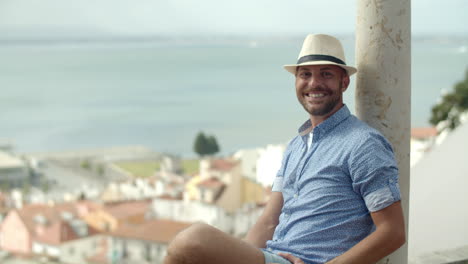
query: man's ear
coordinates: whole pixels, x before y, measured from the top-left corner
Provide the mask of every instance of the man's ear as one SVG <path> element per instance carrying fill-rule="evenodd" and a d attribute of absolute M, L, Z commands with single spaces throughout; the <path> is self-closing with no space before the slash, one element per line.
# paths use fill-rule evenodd
<path fill-rule="evenodd" d="M 342 92 L 346 91 L 347 87 L 348 88 L 350 82 L 350 78 L 349 75 L 345 74 L 342 79 L 341 81 L 342 83 Z"/>

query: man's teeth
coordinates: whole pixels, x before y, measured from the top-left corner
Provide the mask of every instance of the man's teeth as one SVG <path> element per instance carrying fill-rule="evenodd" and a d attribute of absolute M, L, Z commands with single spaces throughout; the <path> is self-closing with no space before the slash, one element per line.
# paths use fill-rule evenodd
<path fill-rule="evenodd" d="M 316 94 L 311 93 L 307 93 L 306 96 L 308 97 L 317 98 L 325 96 L 325 94 L 321 93 L 314 93 Z"/>

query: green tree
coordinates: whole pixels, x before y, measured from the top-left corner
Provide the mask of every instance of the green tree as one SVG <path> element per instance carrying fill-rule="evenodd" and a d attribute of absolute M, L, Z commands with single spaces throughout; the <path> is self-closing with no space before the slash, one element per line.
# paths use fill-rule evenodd
<path fill-rule="evenodd" d="M 430 120 L 429 120 L 432 125 L 436 125 L 442 121 L 447 121 L 447 127 L 453 130 L 460 124 L 460 114 L 461 114 L 468 109 L 468 69 L 465 74 L 465 79 L 462 81 L 456 84 L 453 91 L 443 96 L 441 102 L 432 107 L 432 114 Z"/>
<path fill-rule="evenodd" d="M 219 146 L 215 137 L 213 136 L 208 136 L 203 133 L 204 132 L 199 132 L 196 137 L 194 143 L 194 150 L 199 156 L 212 155 L 218 152 L 219 152 Z"/>
<path fill-rule="evenodd" d="M 208 144 L 209 148 L 209 154 L 214 154 L 220 151 L 219 146 L 215 137 L 213 136 L 208 136 L 207 139 Z"/>

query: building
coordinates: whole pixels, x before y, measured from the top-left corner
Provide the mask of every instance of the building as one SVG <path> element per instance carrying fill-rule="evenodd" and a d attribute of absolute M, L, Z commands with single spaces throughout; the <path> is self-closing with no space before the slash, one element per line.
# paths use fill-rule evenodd
<path fill-rule="evenodd" d="M 0 151 L 0 186 L 4 186 L 4 188 L 14 187 L 18 187 L 24 185 L 22 184 L 29 180 L 30 174 L 27 164 L 23 160 L 3 151 Z"/>
<path fill-rule="evenodd" d="M 410 159 L 410 166 L 412 167 L 428 152 L 432 149 L 435 144 L 438 133 L 437 129 L 434 127 L 423 127 L 419 128 L 412 128 L 411 131 L 410 150 L 411 148 Z"/>
<path fill-rule="evenodd" d="M 193 200 L 211 204 L 218 206 L 230 213 L 233 213 L 247 204 L 252 203 L 263 203 L 267 199 L 266 195 L 266 191 L 261 184 L 255 182 L 248 178 L 243 177 L 241 164 L 240 161 L 233 159 L 205 159 L 200 161 L 200 174 L 194 177 L 186 184 L 184 198 L 186 200 Z"/>
<path fill-rule="evenodd" d="M 138 224 L 126 224 L 122 225 L 108 235 L 108 242 L 107 263 L 145 264 L 160 264 L 166 253 L 167 246 L 175 235 L 190 225 L 189 223 L 173 221 L 169 220 L 151 219 Z"/>
<path fill-rule="evenodd" d="M 285 149 L 285 145 L 280 144 L 278 145 L 268 145 L 264 148 L 246 149 L 237 151 L 233 156 L 234 159 L 240 161 L 241 165 L 241 172 L 243 176 L 252 180 L 252 181 L 260 183 L 264 186 L 271 186 L 278 171 L 281 165 L 282 160 Z"/>
<path fill-rule="evenodd" d="M 34 256 L 45 256 L 45 257 L 58 260 L 64 263 L 83 263 L 86 258 L 94 254 L 96 246 L 102 239 L 98 231 L 85 223 L 82 218 L 90 212 L 95 209 L 95 204 L 85 201 L 73 203 L 66 203 L 54 205 L 37 204 L 27 205 L 22 208 L 10 211 L 1 225 L 0 242 L 1 249 L 15 254 Z"/>
<path fill-rule="evenodd" d="M 466 189 L 468 185 L 468 165 L 466 153 L 468 146 L 468 122 L 465 122 L 448 135 L 440 145 L 435 145 L 411 170 L 410 184 L 408 245 L 410 263 L 414 264 L 439 263 L 452 263 L 463 260 L 468 260 L 468 212 L 467 208 L 468 200 Z"/>
<path fill-rule="evenodd" d="M 94 210 L 82 218 L 86 221 L 86 223 L 92 227 L 102 232 L 106 232 L 113 231 L 119 228 L 121 225 L 129 223 L 137 223 L 145 221 L 146 218 L 148 218 L 150 209 L 151 201 L 149 200 L 137 200 L 135 201 L 127 201 L 111 203 L 102 205 L 98 207 Z"/>

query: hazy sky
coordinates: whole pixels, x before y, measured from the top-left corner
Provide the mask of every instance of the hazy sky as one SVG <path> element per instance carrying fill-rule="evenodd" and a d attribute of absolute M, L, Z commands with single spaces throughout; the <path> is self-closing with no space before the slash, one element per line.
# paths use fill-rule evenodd
<path fill-rule="evenodd" d="M 325 1 L 307 0 L 238 0 L 234 1 L 210 0 L 0 0 L 0 38 L 20 36 L 112 34 L 113 35 L 203 34 L 223 33 L 232 34 L 300 34 L 312 32 L 343 33 L 354 33 L 357 0 L 329 0 Z M 457 34 L 468 35 L 468 28 L 466 24 L 467 0 L 412 0 L 412 30 L 414 34 Z"/>

